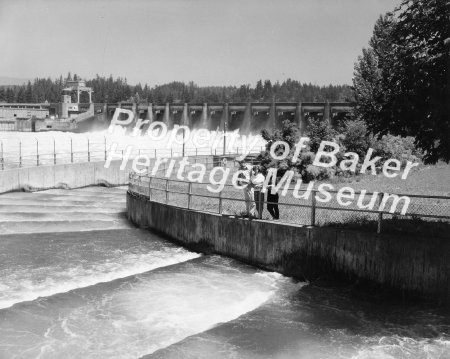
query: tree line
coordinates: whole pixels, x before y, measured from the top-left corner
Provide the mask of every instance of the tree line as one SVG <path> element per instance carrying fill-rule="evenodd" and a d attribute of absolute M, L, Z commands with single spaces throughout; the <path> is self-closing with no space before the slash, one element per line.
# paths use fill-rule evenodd
<path fill-rule="evenodd" d="M 127 101 L 139 103 L 145 102 L 152 103 L 204 103 L 239 102 L 269 102 L 273 101 L 292 102 L 352 101 L 352 92 L 349 85 L 335 85 L 321 86 L 309 83 L 303 83 L 288 78 L 286 81 L 273 83 L 269 80 L 259 80 L 254 87 L 248 84 L 239 86 L 199 86 L 193 82 L 173 82 L 151 87 L 147 84 L 129 85 L 126 78 L 109 76 L 105 77 L 97 75 L 94 79 L 86 80 L 86 85 L 93 88 L 93 101 L 98 103 Z M 69 73 L 64 79 L 62 75 L 58 79 L 44 78 L 37 78 L 32 82 L 19 86 L 6 86 L 0 87 L 0 102 L 36 103 L 49 102 L 59 102 L 67 80 L 77 79 L 81 77 Z M 87 97 L 84 93 L 80 101 L 87 102 Z"/>

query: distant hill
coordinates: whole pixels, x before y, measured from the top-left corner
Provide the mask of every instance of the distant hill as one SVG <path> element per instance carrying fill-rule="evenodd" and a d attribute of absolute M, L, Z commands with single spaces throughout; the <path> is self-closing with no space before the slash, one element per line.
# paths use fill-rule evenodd
<path fill-rule="evenodd" d="M 0 76 L 0 86 L 15 85 L 21 85 L 28 82 L 29 80 L 32 81 L 32 79 L 23 78 L 9 77 Z"/>

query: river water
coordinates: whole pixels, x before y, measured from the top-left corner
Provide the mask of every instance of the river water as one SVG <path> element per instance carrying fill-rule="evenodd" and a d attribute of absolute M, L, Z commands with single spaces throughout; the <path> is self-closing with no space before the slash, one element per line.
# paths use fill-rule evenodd
<path fill-rule="evenodd" d="M 72 190 L 55 189 L 32 193 L 10 193 L 0 195 L 0 358 L 244 358 L 450 358 L 450 321 L 448 313 L 429 307 L 382 303 L 372 299 L 354 297 L 347 287 L 323 287 L 297 281 L 275 273 L 266 272 L 220 256 L 202 255 L 185 250 L 150 232 L 133 227 L 125 217 L 125 188 L 90 187 Z"/>

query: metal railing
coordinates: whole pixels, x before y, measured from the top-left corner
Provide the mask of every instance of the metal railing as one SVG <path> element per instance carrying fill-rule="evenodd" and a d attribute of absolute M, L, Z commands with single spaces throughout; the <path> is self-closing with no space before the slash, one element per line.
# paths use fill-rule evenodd
<path fill-rule="evenodd" d="M 298 199 L 293 196 L 294 188 L 290 188 L 285 196 L 279 196 L 279 202 L 268 202 L 266 193 L 262 206 L 262 210 L 258 212 L 258 218 L 265 220 L 271 219 L 267 210 L 267 204 L 278 206 L 280 214 L 279 221 L 287 224 L 318 226 L 337 226 L 357 222 L 368 226 L 378 233 L 382 233 L 384 224 L 394 220 L 421 219 L 428 221 L 442 221 L 450 225 L 450 197 L 442 196 L 427 196 L 398 194 L 398 196 L 408 196 L 411 200 L 407 214 L 403 216 L 399 213 L 402 206 L 398 206 L 394 213 L 388 212 L 390 205 L 385 210 L 369 209 L 362 209 L 357 206 L 357 197 L 353 203 L 345 207 L 337 203 L 335 198 L 326 203 L 316 201 L 317 189 L 312 189 L 307 199 Z M 178 179 L 174 173 L 167 173 L 167 168 L 160 169 L 155 177 L 147 174 L 139 175 L 135 173 L 130 173 L 129 194 L 142 196 L 151 201 L 163 203 L 178 207 L 226 215 L 242 215 L 246 208 L 242 190 L 236 189 L 232 184 L 226 184 L 221 192 L 215 193 L 208 190 L 207 186 L 217 188 L 209 183 L 201 183 Z M 211 168 L 220 165 L 204 157 L 203 163 Z M 230 170 L 230 178 L 233 170 L 237 167 L 235 162 L 230 161 L 227 166 Z M 380 203 L 384 193 L 375 193 L 377 197 L 376 206 Z M 370 197 L 375 194 L 368 192 L 363 194 Z M 339 191 L 327 191 L 331 194 L 335 194 Z M 189 171 L 188 165 L 182 175 Z M 355 191 L 355 195 L 361 195 L 361 192 Z"/>
<path fill-rule="evenodd" d="M 79 138 L 76 145 L 71 137 L 63 148 L 57 146 L 54 138 L 39 141 L 36 137 L 34 145 L 27 144 L 28 150 L 24 150 L 24 141 L 18 140 L 14 148 L 7 148 L 2 140 L 0 140 L 0 170 L 4 170 L 16 168 L 73 163 L 97 161 L 102 161 L 107 159 L 109 154 L 110 146 L 107 142 L 106 136 L 102 141 L 86 138 L 81 147 Z M 174 149 L 138 148 L 134 146 L 133 150 L 128 158 L 132 160 L 139 155 L 147 155 L 152 158 L 161 157 L 171 158 L 174 157 L 216 155 L 223 155 L 223 151 L 209 148 L 180 148 Z M 124 158 L 126 152 L 126 148 L 119 148 L 114 155 L 114 159 Z M 231 151 L 226 151 L 224 155 L 228 156 L 238 155 L 242 152 L 240 148 L 236 148 Z M 259 153 L 262 149 L 252 150 L 252 153 Z M 79 148 L 84 146 L 84 150 Z M 30 150 L 31 146 L 34 150 Z"/>
<path fill-rule="evenodd" d="M 51 140 L 41 141 L 35 138 L 35 144 L 30 146 L 28 142 L 28 148 L 34 147 L 34 151 L 24 150 L 24 142 L 19 140 L 15 148 L 5 149 L 4 143 L 0 139 L 0 170 L 10 169 L 19 167 L 27 167 L 56 164 L 80 162 L 88 162 L 98 160 L 103 160 L 107 158 L 106 138 L 104 142 L 92 141 L 88 138 L 86 140 L 86 150 L 75 150 L 72 138 L 68 142 L 69 150 L 61 150 L 57 148 L 55 139 Z"/>

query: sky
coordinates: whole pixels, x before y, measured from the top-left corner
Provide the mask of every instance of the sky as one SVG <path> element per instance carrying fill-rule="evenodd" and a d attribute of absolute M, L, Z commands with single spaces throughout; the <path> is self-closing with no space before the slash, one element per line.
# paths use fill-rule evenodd
<path fill-rule="evenodd" d="M 0 76 L 27 78 L 64 76 L 70 71 L 88 79 L 97 75 L 126 77 L 129 84 L 146 83 L 152 86 L 173 81 L 193 81 L 200 85 L 228 85 L 255 84 L 258 79 L 269 79 L 274 82 L 290 79 L 321 85 L 351 83 L 354 63 L 371 36 L 374 23 L 380 14 L 393 10 L 400 2 L 395 0 L 139 0 L 35 0 L 0 0 Z"/>

